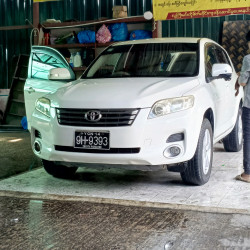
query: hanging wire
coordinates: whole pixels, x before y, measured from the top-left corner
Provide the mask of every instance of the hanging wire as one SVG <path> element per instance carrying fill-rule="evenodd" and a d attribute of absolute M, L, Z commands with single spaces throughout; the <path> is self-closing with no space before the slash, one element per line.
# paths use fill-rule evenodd
<path fill-rule="evenodd" d="M 25 21 L 29 23 L 33 28 L 31 31 L 30 38 L 30 49 L 32 47 L 33 43 L 33 37 L 32 36 L 34 32 L 34 37 L 38 37 L 37 36 L 39 37 L 39 29 L 33 26 L 33 25 L 30 21 L 29 19 L 25 19 Z"/>
<path fill-rule="evenodd" d="M 29 19 L 25 19 L 25 22 L 27 22 L 34 28 L 33 24 L 31 23 Z"/>
<path fill-rule="evenodd" d="M 39 37 L 39 32 L 38 28 L 33 28 L 30 35 L 30 49 L 32 47 L 33 43 L 33 37 L 32 36 L 34 31 L 34 37 L 38 37 L 37 36 Z"/>

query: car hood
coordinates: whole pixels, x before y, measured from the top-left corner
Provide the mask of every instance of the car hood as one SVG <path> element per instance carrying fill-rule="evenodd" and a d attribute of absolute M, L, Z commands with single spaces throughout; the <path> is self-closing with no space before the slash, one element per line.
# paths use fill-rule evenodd
<path fill-rule="evenodd" d="M 52 101 L 52 106 L 64 108 L 110 108 L 144 108 L 151 107 L 156 101 L 168 98 L 180 97 L 199 84 L 198 78 L 193 77 L 191 78 L 117 78 L 95 79 L 81 79 L 65 85 L 49 97 Z"/>

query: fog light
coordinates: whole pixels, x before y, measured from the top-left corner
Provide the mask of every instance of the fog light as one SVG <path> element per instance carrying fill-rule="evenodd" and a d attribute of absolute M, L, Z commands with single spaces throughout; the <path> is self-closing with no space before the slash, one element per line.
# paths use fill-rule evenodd
<path fill-rule="evenodd" d="M 42 146 L 40 142 L 36 140 L 34 143 L 33 147 L 35 152 L 39 154 L 41 153 L 41 146 Z"/>
<path fill-rule="evenodd" d="M 171 146 L 165 149 L 164 154 L 164 156 L 168 158 L 172 158 L 177 156 L 180 155 L 180 154 L 182 151 L 180 146 L 176 145 L 172 146 Z"/>
<path fill-rule="evenodd" d="M 172 147 L 169 149 L 171 156 L 175 157 L 175 156 L 179 155 L 181 151 L 179 147 L 173 146 L 175 147 Z"/>

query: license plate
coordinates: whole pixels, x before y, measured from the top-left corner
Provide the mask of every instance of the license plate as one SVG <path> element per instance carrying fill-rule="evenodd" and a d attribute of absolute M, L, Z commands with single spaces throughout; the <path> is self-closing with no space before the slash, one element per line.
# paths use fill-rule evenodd
<path fill-rule="evenodd" d="M 109 144 L 110 133 L 108 132 L 103 132 L 83 131 L 76 131 L 75 134 L 75 146 L 76 148 L 95 149 L 107 150 L 110 148 Z"/>

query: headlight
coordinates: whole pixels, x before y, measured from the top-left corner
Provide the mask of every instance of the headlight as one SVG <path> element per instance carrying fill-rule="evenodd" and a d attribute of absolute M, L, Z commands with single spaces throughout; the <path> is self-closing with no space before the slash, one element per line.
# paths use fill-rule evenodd
<path fill-rule="evenodd" d="M 188 109 L 192 107 L 193 107 L 194 101 L 194 97 L 192 96 L 185 96 L 187 97 L 174 98 L 162 100 L 159 101 L 154 104 L 149 114 L 149 116 L 148 118 L 150 119 L 158 117 L 172 113 Z"/>
<path fill-rule="evenodd" d="M 35 106 L 36 110 L 40 112 L 48 117 L 50 117 L 50 100 L 46 98 L 42 97 L 43 98 L 39 98 L 36 102 L 36 105 Z"/>

